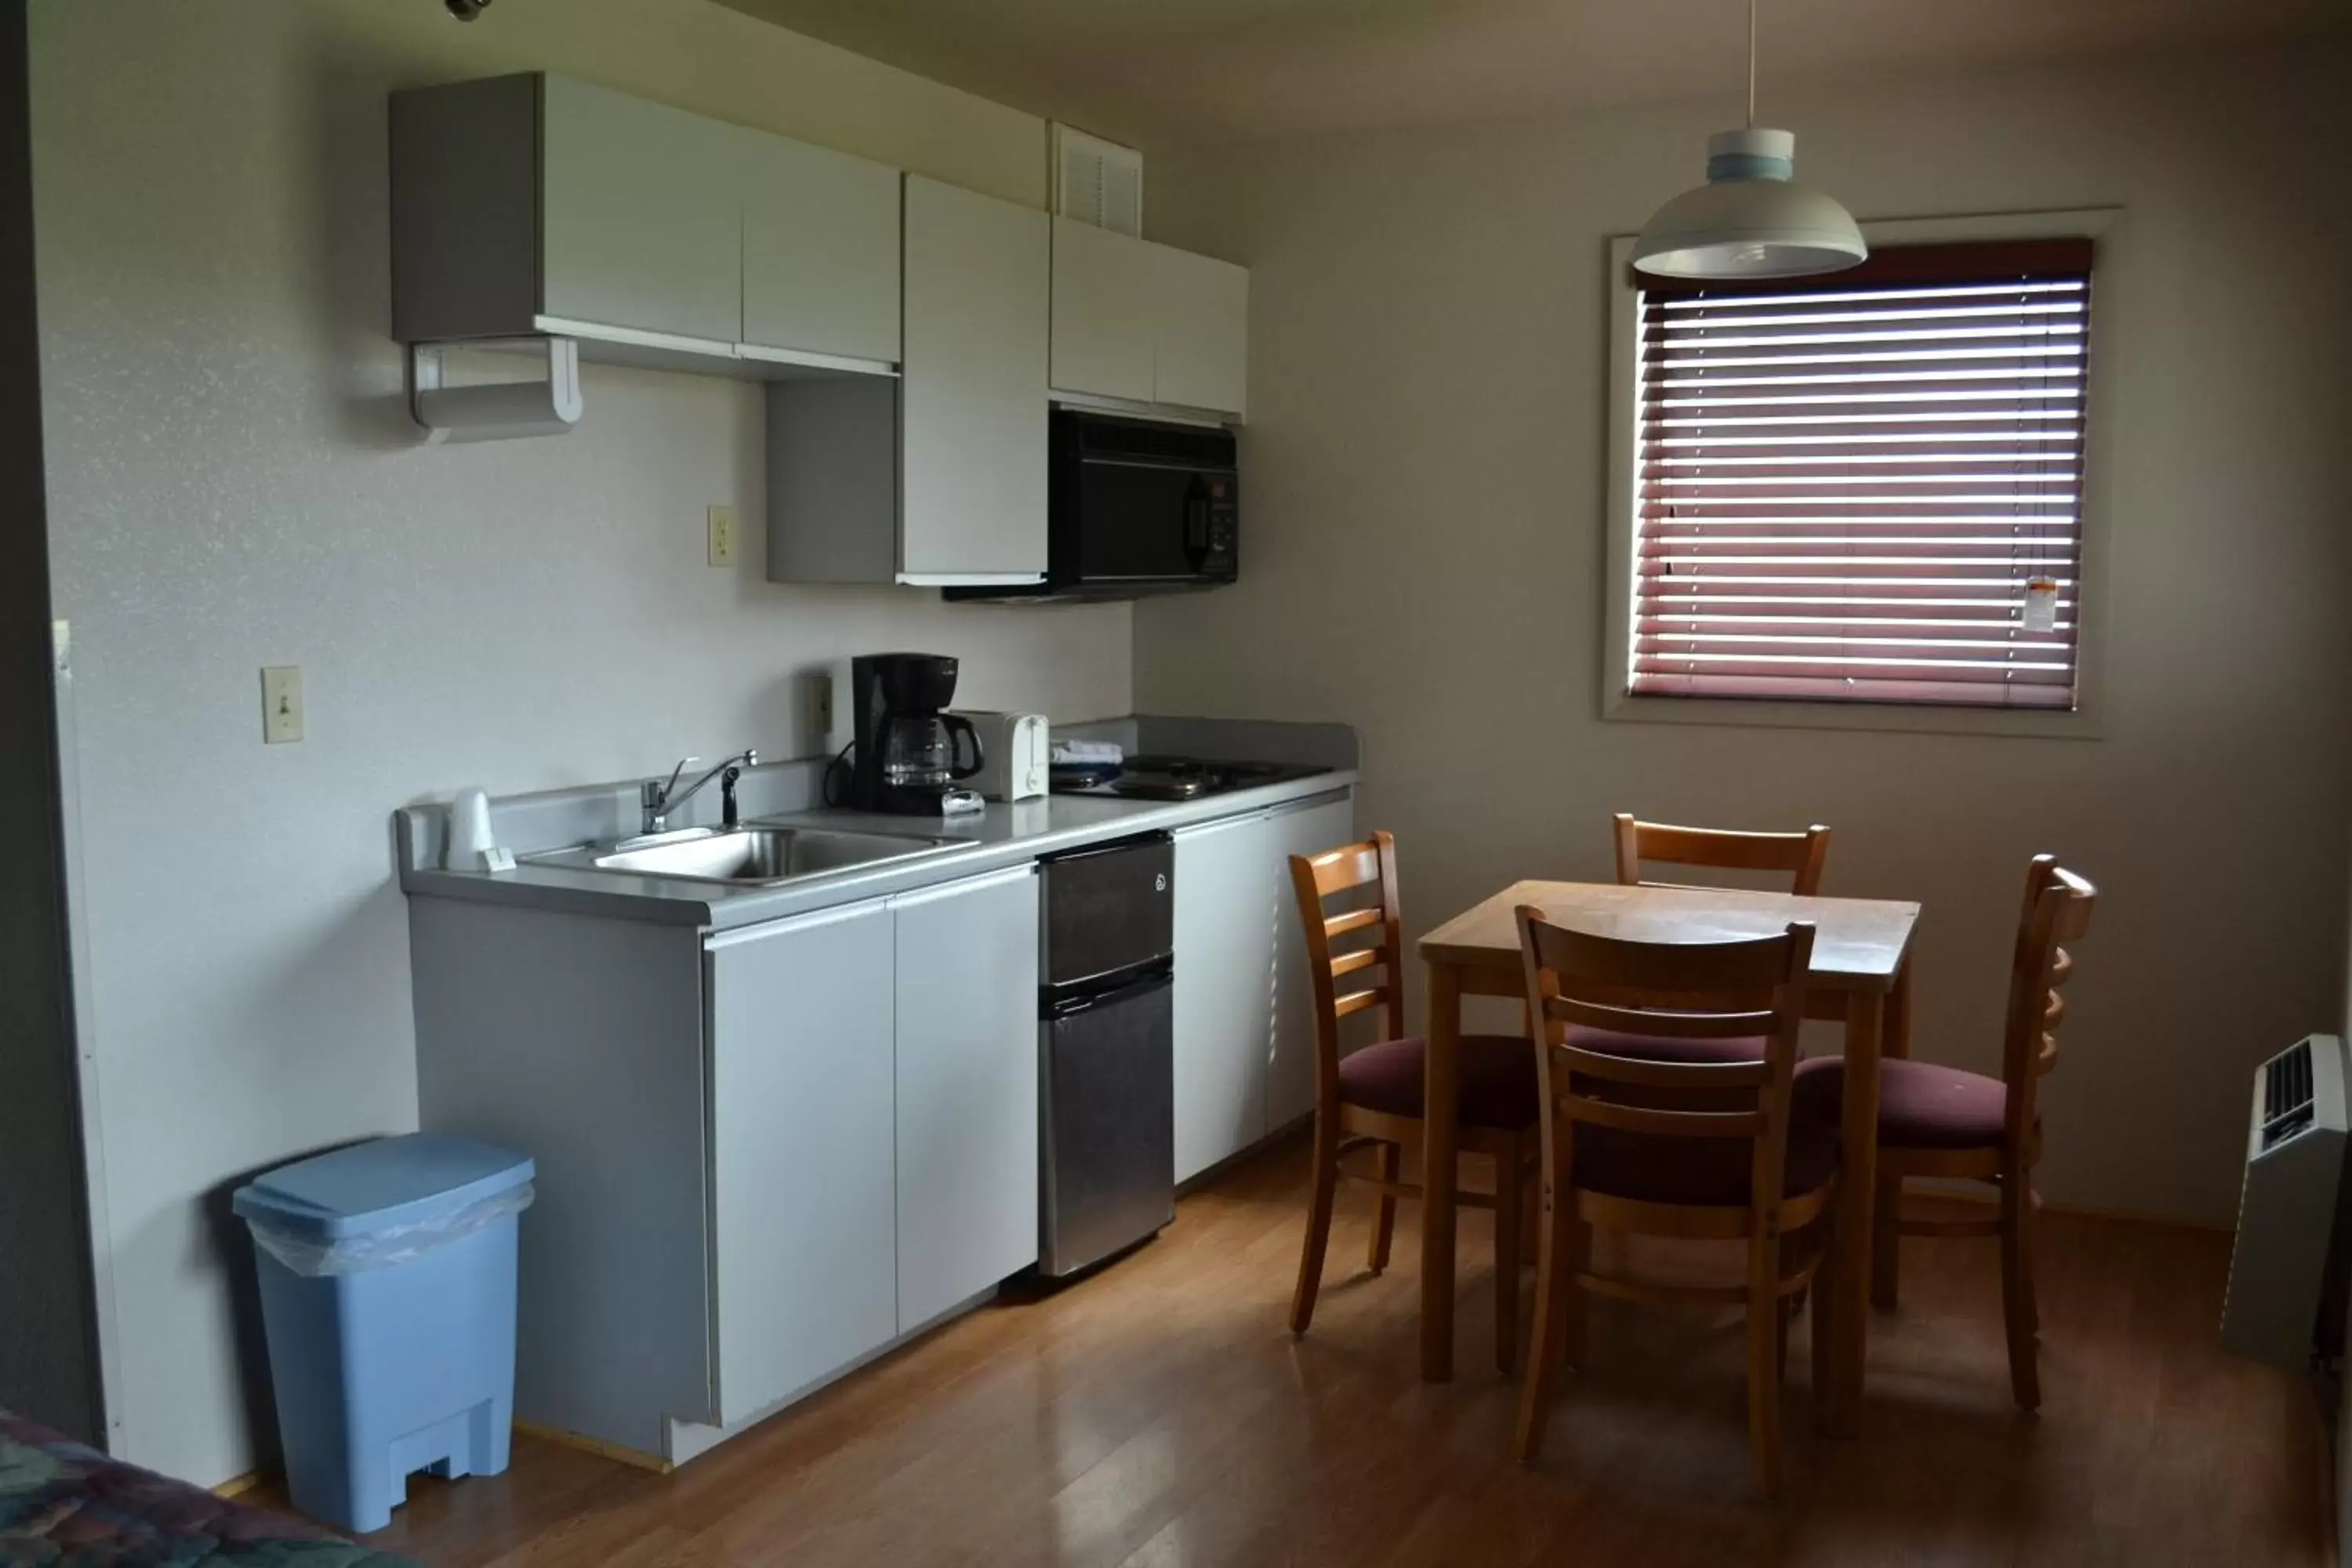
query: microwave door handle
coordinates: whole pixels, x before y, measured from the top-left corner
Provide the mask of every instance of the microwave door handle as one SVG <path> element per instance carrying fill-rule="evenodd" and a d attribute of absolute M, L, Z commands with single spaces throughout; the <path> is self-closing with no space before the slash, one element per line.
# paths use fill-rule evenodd
<path fill-rule="evenodd" d="M 1204 485 L 1196 479 L 1187 494 L 1185 504 L 1185 547 L 1194 570 L 1200 570 L 1209 551 L 1211 504 Z"/>

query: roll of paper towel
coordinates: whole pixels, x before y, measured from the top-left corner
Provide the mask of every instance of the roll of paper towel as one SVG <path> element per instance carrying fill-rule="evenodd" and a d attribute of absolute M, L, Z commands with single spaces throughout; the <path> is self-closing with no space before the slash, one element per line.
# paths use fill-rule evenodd
<path fill-rule="evenodd" d="M 488 794 L 478 787 L 459 792 L 449 806 L 444 864 L 449 869 L 479 869 L 483 854 L 495 847 Z"/>

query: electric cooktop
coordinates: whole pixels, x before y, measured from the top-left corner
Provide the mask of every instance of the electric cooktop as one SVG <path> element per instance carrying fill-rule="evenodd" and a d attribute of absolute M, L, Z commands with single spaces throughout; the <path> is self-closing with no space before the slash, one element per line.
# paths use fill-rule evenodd
<path fill-rule="evenodd" d="M 1174 755 L 1139 754 L 1127 758 L 1118 774 L 1105 780 L 1055 768 L 1050 786 L 1054 794 L 1167 800 L 1186 800 L 1328 773 L 1331 769 L 1314 765 L 1204 760 Z"/>

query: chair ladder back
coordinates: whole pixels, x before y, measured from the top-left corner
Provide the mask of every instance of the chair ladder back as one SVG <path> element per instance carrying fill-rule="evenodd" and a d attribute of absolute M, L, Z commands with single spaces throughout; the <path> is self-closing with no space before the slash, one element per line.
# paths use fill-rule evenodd
<path fill-rule="evenodd" d="M 1644 880 L 1640 868 L 1643 860 L 1723 869 L 1787 872 L 1792 879 L 1791 891 L 1798 896 L 1814 896 L 1820 889 L 1832 829 L 1816 824 L 1801 832 L 1754 832 L 1704 828 L 1641 821 L 1627 812 L 1614 816 L 1617 879 L 1622 886 L 1681 886 Z"/>
<path fill-rule="evenodd" d="M 1383 1011 L 1381 1038 L 1398 1038 L 1403 1034 L 1401 913 L 1393 837 L 1380 830 L 1369 840 L 1288 859 L 1292 885 L 1306 942 L 1315 1016 L 1318 1104 L 1328 1110 L 1338 1105 L 1340 1019 L 1377 1007 Z M 1326 899 L 1367 887 L 1377 889 L 1376 903 L 1327 916 Z M 1334 942 L 1348 943 L 1335 953 Z"/>
<path fill-rule="evenodd" d="M 1538 1069 L 1546 1182 L 1556 1183 L 1573 1171 L 1575 1127 L 1580 1123 L 1656 1137 L 1747 1138 L 1753 1142 L 1751 1201 L 1757 1237 L 1778 1236 L 1792 1083 L 1815 931 L 1811 923 L 1791 923 L 1780 936 L 1713 943 L 1645 943 L 1589 934 L 1553 925 L 1532 905 L 1517 910 L 1529 1013 L 1539 1029 Z M 1616 1032 L 1679 1038 L 1764 1035 L 1768 1047 L 1761 1062 L 1666 1062 L 1616 1057 L 1570 1044 L 1567 1029 L 1598 1019 Z M 1689 1105 L 1620 1103 L 1601 1091 L 1605 1083 L 1713 1092 Z M 1585 1000 L 1590 994 L 1615 997 L 1630 989 L 1672 996 L 1675 1012 L 1638 1011 Z M 1753 1101 L 1723 1110 L 1720 1090 L 1744 1091 Z"/>
<path fill-rule="evenodd" d="M 2089 881 L 2060 867 L 2053 855 L 2037 855 L 2030 864 L 2014 956 L 2003 1047 L 2002 1078 L 2007 1092 L 2004 1132 L 2012 1148 L 2022 1148 L 2036 1123 L 2039 1080 L 2057 1068 L 2058 1031 L 2067 1010 L 2062 989 L 2073 976 L 2075 961 L 2063 943 L 2086 934 L 2097 893 Z"/>

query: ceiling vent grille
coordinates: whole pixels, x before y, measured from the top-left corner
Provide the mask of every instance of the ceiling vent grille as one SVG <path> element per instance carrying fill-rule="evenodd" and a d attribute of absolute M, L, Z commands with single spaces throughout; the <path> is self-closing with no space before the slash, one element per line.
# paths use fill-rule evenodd
<path fill-rule="evenodd" d="M 1142 160 L 1140 153 L 1057 123 L 1053 128 L 1055 213 L 1076 221 L 1137 237 L 1141 237 Z"/>

